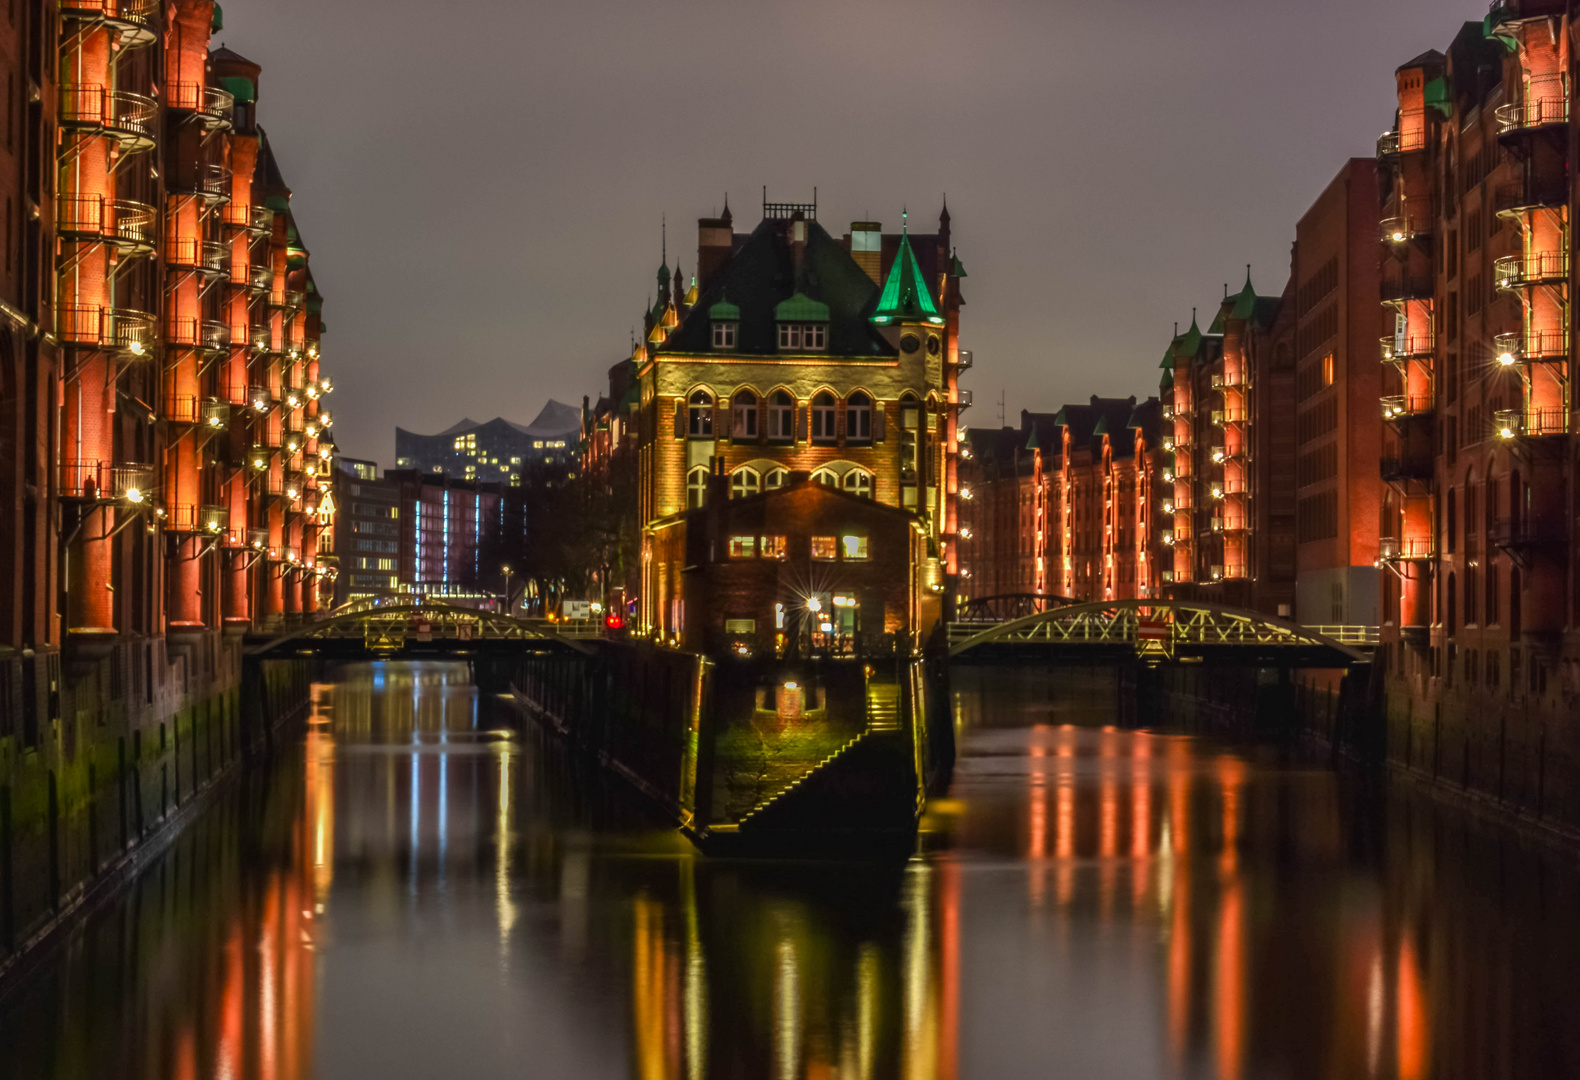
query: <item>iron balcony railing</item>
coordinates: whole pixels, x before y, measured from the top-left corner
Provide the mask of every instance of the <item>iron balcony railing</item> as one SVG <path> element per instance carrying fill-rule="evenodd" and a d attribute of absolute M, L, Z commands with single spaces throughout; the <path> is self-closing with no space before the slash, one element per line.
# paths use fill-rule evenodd
<path fill-rule="evenodd" d="M 231 253 L 229 244 L 192 238 L 175 238 L 166 240 L 166 264 L 179 269 L 197 270 L 207 275 L 220 276 L 227 273 Z"/>
<path fill-rule="evenodd" d="M 1379 226 L 1380 238 L 1382 242 L 1392 244 L 1402 244 L 1409 240 L 1429 236 L 1432 231 L 1432 217 L 1424 214 L 1405 214 L 1392 216 L 1382 219 Z"/>
<path fill-rule="evenodd" d="M 301 290 L 294 290 L 286 289 L 271 293 L 268 303 L 271 307 L 295 310 L 299 309 L 305 304 L 305 293 Z"/>
<path fill-rule="evenodd" d="M 266 326 L 254 327 L 248 334 L 246 339 L 253 351 L 261 353 L 266 353 L 270 351 L 272 340 L 271 330 Z"/>
<path fill-rule="evenodd" d="M 959 389 L 957 392 L 958 396 L 957 409 L 961 411 L 971 408 L 973 403 L 973 392 L 969 389 Z"/>
<path fill-rule="evenodd" d="M 198 348 L 212 352 L 222 352 L 228 350 L 230 343 L 230 328 L 227 324 L 188 317 L 169 317 L 166 322 L 166 343 L 174 346 L 188 348 Z"/>
<path fill-rule="evenodd" d="M 193 425 L 197 424 L 201 418 L 200 399 L 194 395 L 171 394 L 166 396 L 164 404 L 164 417 L 167 421 L 178 424 Z"/>
<path fill-rule="evenodd" d="M 229 508 L 225 506 L 213 505 L 205 505 L 200 508 L 199 515 L 200 530 L 210 535 L 222 535 L 229 532 L 230 516 Z"/>
<path fill-rule="evenodd" d="M 1383 363 L 1394 363 L 1408 360 L 1432 357 L 1435 345 L 1435 339 L 1432 333 L 1406 335 L 1401 338 L 1395 335 L 1388 335 L 1380 338 L 1380 347 L 1381 355 Z"/>
<path fill-rule="evenodd" d="M 167 185 L 170 190 L 186 194 L 195 194 L 210 204 L 229 199 L 232 175 L 230 164 L 223 162 L 199 162 L 174 171 L 167 178 Z"/>
<path fill-rule="evenodd" d="M 231 405 L 228 401 L 211 398 L 204 401 L 202 405 L 202 422 L 205 427 L 214 430 L 222 430 L 228 428 L 230 419 Z"/>
<path fill-rule="evenodd" d="M 1411 561 L 1430 560 L 1434 555 L 1434 545 L 1431 537 L 1381 537 L 1379 541 L 1379 556 L 1384 561 Z"/>
<path fill-rule="evenodd" d="M 56 223 L 58 231 L 69 236 L 94 238 L 114 244 L 125 254 L 147 254 L 153 250 L 157 212 L 153 206 L 131 200 L 108 200 L 101 196 L 62 196 L 58 202 Z"/>
<path fill-rule="evenodd" d="M 1248 568 L 1243 564 L 1226 564 L 1224 568 L 1224 578 L 1227 580 L 1242 580 L 1248 577 Z"/>
<path fill-rule="evenodd" d="M 1496 211 L 1517 213 L 1521 211 L 1564 206 L 1568 201 L 1566 184 L 1562 180 L 1554 182 L 1504 184 L 1494 190 L 1494 206 Z"/>
<path fill-rule="evenodd" d="M 1434 294 L 1434 283 L 1431 275 L 1407 273 L 1396 265 L 1391 272 L 1385 270 L 1380 288 L 1380 298 L 1383 302 L 1398 303 L 1409 300 L 1431 299 Z"/>
<path fill-rule="evenodd" d="M 244 229 L 255 234 L 261 235 L 272 231 L 274 211 L 268 207 L 240 202 L 232 202 L 225 205 L 222 217 L 223 223 L 229 227 Z"/>
<path fill-rule="evenodd" d="M 1499 410 L 1494 413 L 1494 435 L 1504 440 L 1519 437 L 1538 437 L 1567 434 L 1567 411 L 1560 407 L 1539 407 L 1520 410 Z"/>
<path fill-rule="evenodd" d="M 1570 110 L 1568 93 L 1560 77 L 1533 79 L 1526 85 L 1524 100 L 1498 106 L 1495 113 L 1502 134 L 1568 123 Z"/>
<path fill-rule="evenodd" d="M 147 149 L 154 145 L 157 126 L 158 104 L 152 97 L 125 91 L 112 91 L 98 85 L 63 86 L 60 90 L 58 119 L 62 126 L 74 129 L 102 132 L 114 138 L 121 144 L 123 152 L 133 152 Z"/>
<path fill-rule="evenodd" d="M 61 0 L 60 9 L 62 17 L 69 21 L 91 20 L 108 22 L 121 31 L 119 47 L 123 49 L 135 44 L 146 44 L 156 39 L 150 24 L 157 18 L 162 0 Z"/>
<path fill-rule="evenodd" d="M 1248 418 L 1248 410 L 1242 406 L 1227 406 L 1221 411 L 1222 417 L 1222 422 L 1228 424 L 1245 423 Z"/>
<path fill-rule="evenodd" d="M 57 331 L 62 341 L 74 346 L 116 350 L 128 355 L 138 357 L 151 355 L 154 338 L 154 317 L 147 313 L 124 308 L 111 309 L 96 305 L 65 305 L 57 308 Z"/>
<path fill-rule="evenodd" d="M 1210 411 L 1210 423 L 1215 426 L 1222 426 L 1225 422 L 1225 411 L 1220 409 Z"/>
<path fill-rule="evenodd" d="M 270 534 L 268 528 L 248 528 L 246 532 L 246 541 L 248 546 L 256 550 L 263 550 L 268 548 L 270 543 Z"/>
<path fill-rule="evenodd" d="M 273 267 L 265 263 L 251 265 L 247 271 L 246 285 L 250 291 L 260 294 L 270 292 L 273 286 L 274 274 Z"/>
<path fill-rule="evenodd" d="M 266 386 L 253 386 L 248 389 L 247 396 L 248 407 L 256 414 L 263 415 L 273 410 L 276 404 L 273 392 Z"/>
<path fill-rule="evenodd" d="M 1497 521 L 1492 529 L 1492 540 L 1496 546 L 1507 549 L 1565 545 L 1569 539 L 1562 522 L 1548 522 L 1522 517 L 1518 519 L 1503 518 Z"/>
<path fill-rule="evenodd" d="M 1435 408 L 1432 395 L 1390 395 L 1380 398 L 1382 416 L 1385 421 L 1395 421 L 1412 417 L 1430 414 Z"/>
<path fill-rule="evenodd" d="M 1377 156 L 1381 159 L 1425 150 L 1427 146 L 1427 117 L 1424 110 L 1406 110 L 1401 113 L 1399 127 L 1380 136 L 1377 143 Z"/>
<path fill-rule="evenodd" d="M 164 527 L 167 531 L 179 533 L 195 533 L 200 531 L 200 507 L 190 504 L 176 504 L 165 507 Z"/>
<path fill-rule="evenodd" d="M 235 105 L 234 95 L 222 89 L 193 83 L 178 82 L 166 84 L 165 90 L 167 107 L 197 113 L 207 127 L 213 128 L 230 125 Z"/>
<path fill-rule="evenodd" d="M 128 462 L 118 464 L 98 460 L 92 461 L 68 461 L 61 465 L 61 497 L 99 501 L 122 501 L 132 505 L 140 505 L 148 499 L 154 484 L 154 469 L 152 465 Z"/>
<path fill-rule="evenodd" d="M 957 367 L 959 371 L 963 372 L 972 368 L 974 364 L 974 358 L 972 350 L 957 350 Z"/>
<path fill-rule="evenodd" d="M 1567 333 L 1561 330 L 1531 330 L 1494 334 L 1494 359 L 1502 366 L 1512 366 L 1519 363 L 1547 360 L 1561 360 L 1567 357 Z"/>
<path fill-rule="evenodd" d="M 1568 275 L 1568 251 L 1554 251 L 1536 252 L 1500 257 L 1494 261 L 1494 277 L 1499 288 L 1512 289 L 1549 282 L 1566 280 Z"/>
<path fill-rule="evenodd" d="M 1382 480 L 1389 483 L 1402 483 L 1412 481 L 1426 481 L 1432 478 L 1434 470 L 1433 459 L 1428 453 L 1383 457 L 1379 459 L 1379 475 Z"/>

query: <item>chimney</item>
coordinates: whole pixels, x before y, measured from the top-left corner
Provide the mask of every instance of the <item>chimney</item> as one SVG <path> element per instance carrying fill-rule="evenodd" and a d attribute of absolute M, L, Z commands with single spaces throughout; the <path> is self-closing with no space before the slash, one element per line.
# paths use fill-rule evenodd
<path fill-rule="evenodd" d="M 882 226 L 880 222 L 858 221 L 850 225 L 850 251 L 853 259 L 869 276 L 877 284 L 882 284 Z"/>
<path fill-rule="evenodd" d="M 705 293 L 715 280 L 718 272 L 729 260 L 733 252 L 733 219 L 726 200 L 724 213 L 716 218 L 702 218 L 698 219 L 699 237 L 698 258 L 696 274 L 699 293 Z"/>
<path fill-rule="evenodd" d="M 790 244 L 792 260 L 792 291 L 800 291 L 802 284 L 802 271 L 807 240 L 807 222 L 803 214 L 797 210 L 791 222 L 790 233 Z"/>

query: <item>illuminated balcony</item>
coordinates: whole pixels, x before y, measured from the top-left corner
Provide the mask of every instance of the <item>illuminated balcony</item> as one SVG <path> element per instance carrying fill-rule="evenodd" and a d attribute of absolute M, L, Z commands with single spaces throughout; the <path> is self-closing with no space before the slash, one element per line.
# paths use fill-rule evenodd
<path fill-rule="evenodd" d="M 1248 568 L 1242 564 L 1227 564 L 1224 568 L 1224 578 L 1227 580 L 1242 580 L 1248 578 Z"/>
<path fill-rule="evenodd" d="M 1242 406 L 1226 406 L 1221 412 L 1223 424 L 1238 424 L 1245 423 L 1248 419 L 1248 410 Z"/>
<path fill-rule="evenodd" d="M 266 415 L 275 408 L 276 402 L 272 391 L 267 386 L 253 386 L 248 389 L 247 396 L 247 407 L 249 411 L 258 416 Z"/>
<path fill-rule="evenodd" d="M 1225 385 L 1224 376 L 1220 373 L 1215 373 L 1210 376 L 1210 384 L 1213 389 L 1220 389 Z"/>
<path fill-rule="evenodd" d="M 1435 346 L 1435 339 L 1433 333 L 1409 334 L 1401 338 L 1393 334 L 1380 338 L 1381 359 L 1385 363 L 1399 363 L 1415 360 L 1432 358 Z"/>
<path fill-rule="evenodd" d="M 155 145 L 158 117 L 158 103 L 149 96 L 123 91 L 112 91 L 97 85 L 63 86 L 60 91 L 58 118 L 62 127 L 84 133 L 105 135 L 117 141 L 123 154 L 136 153 L 150 149 Z"/>
<path fill-rule="evenodd" d="M 233 202 L 225 206 L 222 217 L 223 223 L 228 227 L 246 230 L 257 238 L 272 232 L 274 212 L 270 207 Z"/>
<path fill-rule="evenodd" d="M 1225 421 L 1225 410 L 1219 409 L 1217 410 L 1212 410 L 1210 416 L 1210 421 L 1213 426 L 1220 427 L 1224 425 Z"/>
<path fill-rule="evenodd" d="M 246 468 L 253 473 L 262 473 L 269 470 L 277 448 L 261 443 L 255 443 L 250 447 L 246 457 Z"/>
<path fill-rule="evenodd" d="M 1434 545 L 1431 537 L 1384 537 L 1379 539 L 1379 558 L 1385 562 L 1414 561 L 1431 561 L 1434 557 Z"/>
<path fill-rule="evenodd" d="M 245 283 L 247 289 L 252 293 L 261 295 L 270 292 L 273 286 L 274 274 L 272 266 L 265 264 L 255 264 L 247 268 Z"/>
<path fill-rule="evenodd" d="M 110 309 L 95 305 L 64 305 L 56 309 L 57 333 L 63 342 L 70 346 L 115 351 L 129 357 L 145 357 L 151 355 L 154 342 L 154 317 L 147 313 L 124 308 Z"/>
<path fill-rule="evenodd" d="M 124 255 L 147 255 L 153 251 L 157 213 L 152 206 L 130 200 L 108 200 L 100 196 L 62 196 L 58 202 L 56 223 L 58 232 L 68 240 L 110 243 Z"/>
<path fill-rule="evenodd" d="M 1380 238 L 1383 243 L 1394 245 L 1401 245 L 1413 239 L 1430 237 L 1432 230 L 1432 218 L 1428 215 L 1418 214 L 1416 215 L 1398 215 L 1382 219 L 1379 225 Z"/>
<path fill-rule="evenodd" d="M 166 342 L 173 347 L 199 349 L 208 352 L 223 352 L 228 350 L 230 343 L 230 328 L 227 324 L 188 317 L 170 317 L 166 323 Z"/>
<path fill-rule="evenodd" d="M 167 176 L 167 187 L 169 191 L 196 196 L 210 204 L 220 203 L 229 199 L 232 177 L 231 167 L 226 162 L 200 162 L 182 167 Z"/>
<path fill-rule="evenodd" d="M 268 301 L 268 305 L 273 308 L 295 311 L 303 307 L 305 303 L 305 293 L 301 290 L 283 290 L 271 294 Z"/>
<path fill-rule="evenodd" d="M 147 502 L 155 482 L 153 465 L 127 462 L 118 464 L 101 461 L 65 462 L 61 467 L 61 497 L 86 501 L 109 502 L 116 501 L 131 506 L 141 506 Z"/>
<path fill-rule="evenodd" d="M 1400 127 L 1385 133 L 1377 140 L 1377 157 L 1382 160 L 1404 154 L 1424 151 L 1427 146 L 1427 119 L 1424 111 L 1404 111 L 1400 117 Z"/>
<path fill-rule="evenodd" d="M 957 392 L 958 399 L 957 404 L 957 411 L 963 411 L 972 407 L 973 401 L 973 392 L 969 389 L 958 389 Z M 300 308 L 303 304 L 299 303 L 294 307 Z"/>
<path fill-rule="evenodd" d="M 1559 330 L 1532 330 L 1534 331 L 1502 333 L 1494 335 L 1494 359 L 1500 366 L 1510 367 L 1529 362 L 1560 361 L 1567 359 L 1567 333 Z"/>
<path fill-rule="evenodd" d="M 107 25 L 117 31 L 117 48 L 124 50 L 151 44 L 157 39 L 157 27 L 161 6 L 160 0 L 61 0 L 60 11 L 63 20 L 69 22 Z"/>
<path fill-rule="evenodd" d="M 199 527 L 203 533 L 214 536 L 223 536 L 229 534 L 230 514 L 227 506 L 207 505 L 200 508 L 199 513 Z"/>
<path fill-rule="evenodd" d="M 165 256 L 167 265 L 178 270 L 195 271 L 211 278 L 228 275 L 231 250 L 228 244 L 210 241 L 202 241 L 191 238 L 167 239 Z"/>
<path fill-rule="evenodd" d="M 1495 113 L 1501 135 L 1517 134 L 1569 122 L 1569 96 L 1560 78 L 1552 77 L 1532 80 L 1525 85 L 1525 95 L 1523 100 L 1498 106 Z"/>
<path fill-rule="evenodd" d="M 207 429 L 216 431 L 228 429 L 230 418 L 231 406 L 229 402 L 213 398 L 208 398 L 201 405 L 201 423 Z"/>
<path fill-rule="evenodd" d="M 1434 398 L 1430 395 L 1391 395 L 1382 397 L 1380 401 L 1383 420 L 1390 422 L 1399 422 L 1431 415 L 1435 407 Z"/>
<path fill-rule="evenodd" d="M 1494 436 L 1501 440 L 1511 440 L 1521 438 L 1535 438 L 1567 434 L 1567 410 L 1559 407 L 1499 410 L 1494 413 Z"/>
<path fill-rule="evenodd" d="M 245 339 L 253 352 L 258 353 L 266 353 L 271 350 L 272 340 L 271 330 L 267 326 L 253 327 L 246 335 Z"/>
<path fill-rule="evenodd" d="M 200 422 L 202 411 L 199 398 L 191 395 L 167 395 L 164 404 L 163 416 L 168 422 L 183 425 L 195 425 Z"/>
<path fill-rule="evenodd" d="M 270 542 L 270 536 L 268 528 L 248 528 L 246 532 L 246 545 L 254 550 L 261 551 L 268 549 Z"/>
<path fill-rule="evenodd" d="M 234 95 L 222 89 L 191 83 L 178 83 L 165 84 L 166 103 L 169 108 L 196 113 L 205 128 L 210 130 L 230 128 L 235 104 Z"/>
<path fill-rule="evenodd" d="M 957 350 L 957 368 L 961 373 L 970 369 L 974 366 L 974 356 L 972 350 Z"/>
<path fill-rule="evenodd" d="M 1511 290 L 1543 284 L 1566 282 L 1568 275 L 1568 252 L 1559 250 L 1507 256 L 1496 259 L 1494 263 L 1494 275 L 1497 286 L 1502 289 Z"/>
<path fill-rule="evenodd" d="M 1222 581 L 1225 575 L 1225 567 L 1220 564 L 1214 564 L 1209 567 L 1209 576 L 1212 581 Z"/>

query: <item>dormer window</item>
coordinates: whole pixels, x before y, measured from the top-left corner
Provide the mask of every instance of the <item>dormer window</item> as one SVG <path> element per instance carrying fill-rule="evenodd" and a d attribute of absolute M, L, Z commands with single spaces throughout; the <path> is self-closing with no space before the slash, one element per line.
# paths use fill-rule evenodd
<path fill-rule="evenodd" d="M 778 328 L 779 334 L 779 349 L 784 350 L 807 351 L 824 351 L 826 347 L 826 323 L 780 323 Z"/>
<path fill-rule="evenodd" d="M 826 304 L 798 292 L 775 307 L 775 317 L 778 327 L 778 348 L 783 351 L 825 351 L 827 347 L 827 336 L 830 313 Z"/>
<path fill-rule="evenodd" d="M 740 314 L 739 307 L 722 298 L 710 306 L 708 313 L 711 326 L 712 347 L 716 349 L 734 349 L 737 343 Z"/>

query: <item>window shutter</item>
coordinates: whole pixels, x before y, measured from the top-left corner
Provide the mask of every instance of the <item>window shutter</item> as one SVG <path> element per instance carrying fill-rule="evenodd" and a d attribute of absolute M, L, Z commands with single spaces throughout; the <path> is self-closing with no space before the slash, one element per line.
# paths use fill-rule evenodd
<path fill-rule="evenodd" d="M 797 407 L 795 411 L 796 419 L 796 442 L 805 443 L 808 438 L 808 427 L 810 407 L 804 408 Z"/>
<path fill-rule="evenodd" d="M 874 401 L 871 421 L 872 425 L 872 441 L 881 442 L 885 440 L 886 412 L 883 403 Z"/>
<path fill-rule="evenodd" d="M 685 438 L 687 434 L 687 408 L 684 399 L 675 399 L 674 438 L 679 439 Z"/>

